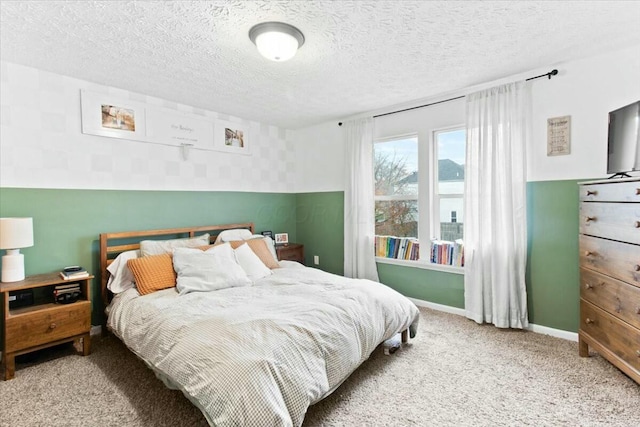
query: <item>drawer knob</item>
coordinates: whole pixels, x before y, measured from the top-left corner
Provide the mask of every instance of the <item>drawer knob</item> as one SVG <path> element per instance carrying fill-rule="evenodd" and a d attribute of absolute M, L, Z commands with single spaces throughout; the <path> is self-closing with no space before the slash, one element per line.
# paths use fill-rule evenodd
<path fill-rule="evenodd" d="M 584 255 L 588 257 L 589 256 L 595 255 L 595 253 L 591 251 L 587 250 L 585 252 L 584 250 Z"/>
<path fill-rule="evenodd" d="M 640 315 L 640 306 L 636 308 L 636 314 Z"/>
<path fill-rule="evenodd" d="M 637 350 L 636 353 L 637 356 L 640 357 L 640 350 Z"/>
<path fill-rule="evenodd" d="M 592 319 L 588 318 L 586 318 L 585 321 L 586 324 L 591 324 L 595 322 Z"/>
<path fill-rule="evenodd" d="M 588 223 L 591 221 L 595 221 L 596 219 L 596 217 L 592 216 L 588 216 L 586 217 L 585 218 L 585 222 Z"/>
<path fill-rule="evenodd" d="M 595 190 L 587 190 L 586 195 L 589 196 L 593 195 L 597 195 L 597 191 Z M 636 190 L 640 190 L 640 189 L 638 189 Z M 640 193 L 638 193 L 636 194 L 640 194 Z"/>
<path fill-rule="evenodd" d="M 636 195 L 640 195 L 640 188 L 636 188 Z"/>
<path fill-rule="evenodd" d="M 640 271 L 640 265 L 636 264 L 634 267 L 634 269 L 636 272 Z"/>
<path fill-rule="evenodd" d="M 56 323 L 51 323 L 49 327 L 49 329 L 53 330 L 54 329 L 57 327 Z"/>
<path fill-rule="evenodd" d="M 593 289 L 593 285 L 589 284 L 591 283 L 586 283 L 585 286 L 586 289 Z"/>
<path fill-rule="evenodd" d="M 634 224 L 635 228 L 640 228 L 640 221 L 635 221 L 635 222 Z"/>

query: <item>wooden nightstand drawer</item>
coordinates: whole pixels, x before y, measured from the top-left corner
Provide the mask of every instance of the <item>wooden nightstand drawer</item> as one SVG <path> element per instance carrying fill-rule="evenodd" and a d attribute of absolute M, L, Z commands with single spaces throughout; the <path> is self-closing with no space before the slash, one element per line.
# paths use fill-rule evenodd
<path fill-rule="evenodd" d="M 304 245 L 295 243 L 291 243 L 286 245 L 276 246 L 276 250 L 278 257 L 279 261 L 285 260 L 290 261 L 295 261 L 304 264 Z"/>
<path fill-rule="evenodd" d="M 6 352 L 13 352 L 89 332 L 91 327 L 90 322 L 91 303 L 87 301 L 79 301 L 73 304 L 63 305 L 44 311 L 37 311 L 11 316 L 6 319 Z"/>

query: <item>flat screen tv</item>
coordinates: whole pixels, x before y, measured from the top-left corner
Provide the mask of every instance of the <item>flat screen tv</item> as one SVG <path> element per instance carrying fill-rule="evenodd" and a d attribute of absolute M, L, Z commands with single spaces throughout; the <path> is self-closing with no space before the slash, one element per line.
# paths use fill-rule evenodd
<path fill-rule="evenodd" d="M 640 170 L 640 101 L 638 101 L 610 112 L 608 116 L 609 121 L 608 128 L 608 154 L 607 173 L 612 174 L 625 176 L 627 172 Z"/>

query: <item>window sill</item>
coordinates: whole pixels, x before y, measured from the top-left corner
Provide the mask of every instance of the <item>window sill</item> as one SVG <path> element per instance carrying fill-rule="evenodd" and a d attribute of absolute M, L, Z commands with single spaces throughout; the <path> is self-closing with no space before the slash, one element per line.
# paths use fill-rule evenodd
<path fill-rule="evenodd" d="M 402 260 L 391 258 L 379 257 L 375 257 L 376 264 L 377 263 L 396 265 L 410 267 L 423 269 L 440 271 L 449 273 L 456 274 L 464 275 L 464 267 L 452 266 L 439 264 L 435 264 L 427 261 L 421 260 L 416 260 L 412 261 L 406 260 Z"/>

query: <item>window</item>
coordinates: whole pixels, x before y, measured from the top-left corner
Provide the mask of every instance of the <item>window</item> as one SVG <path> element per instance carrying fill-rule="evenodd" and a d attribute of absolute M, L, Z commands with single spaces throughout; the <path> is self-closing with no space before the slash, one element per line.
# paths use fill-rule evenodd
<path fill-rule="evenodd" d="M 431 243 L 437 241 L 438 245 L 451 246 L 451 255 L 461 252 L 464 218 L 464 198 L 465 129 L 461 127 L 433 131 L 431 140 L 419 140 L 417 135 L 396 137 L 377 141 L 374 145 L 374 164 L 376 256 L 403 259 L 415 259 L 408 249 L 412 246 L 420 246 L 419 258 L 428 261 L 433 260 Z M 459 257 L 456 265 L 456 256 L 444 256 L 435 262 L 461 266 Z M 419 172 L 421 168 L 429 172 L 421 176 Z"/>
<path fill-rule="evenodd" d="M 435 230 L 434 237 L 451 242 L 463 238 L 464 208 L 464 174 L 465 152 L 465 129 L 454 129 L 434 131 L 434 158 L 437 158 L 437 163 L 434 167 L 437 185 L 434 197 L 434 210 L 433 221 Z"/>
<path fill-rule="evenodd" d="M 418 237 L 418 141 L 416 136 L 400 138 L 376 142 L 374 148 L 375 226 L 376 235 L 386 235 L 400 237 Z"/>

